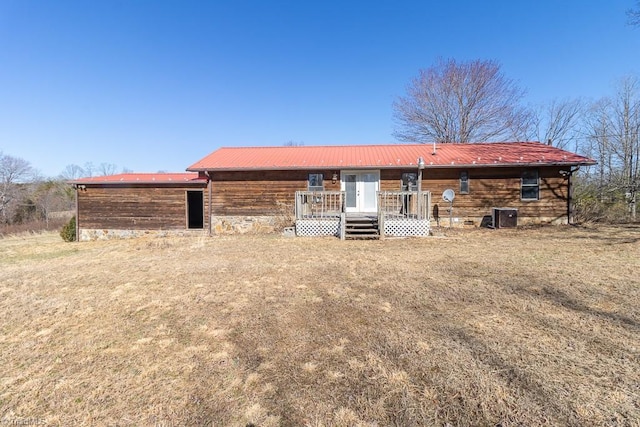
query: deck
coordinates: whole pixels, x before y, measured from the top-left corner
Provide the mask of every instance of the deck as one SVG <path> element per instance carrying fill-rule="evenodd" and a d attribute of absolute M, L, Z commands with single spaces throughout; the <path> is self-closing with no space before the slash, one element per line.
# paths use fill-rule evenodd
<path fill-rule="evenodd" d="M 297 191 L 295 197 L 296 236 L 335 236 L 344 239 L 360 235 L 372 236 L 373 226 L 379 238 L 389 237 L 428 236 L 430 231 L 431 193 L 424 191 L 377 191 L 377 212 L 347 212 L 345 205 L 345 191 Z M 368 228 L 357 224 L 368 224 Z"/>

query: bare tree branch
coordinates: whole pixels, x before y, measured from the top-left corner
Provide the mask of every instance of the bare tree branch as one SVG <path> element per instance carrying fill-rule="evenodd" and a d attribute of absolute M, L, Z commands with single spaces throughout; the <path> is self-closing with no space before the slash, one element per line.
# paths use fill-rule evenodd
<path fill-rule="evenodd" d="M 636 8 L 627 10 L 628 24 L 632 26 L 640 26 L 640 1 L 636 1 Z"/>
<path fill-rule="evenodd" d="M 577 99 L 571 100 L 560 100 L 554 99 L 538 111 L 536 126 L 537 130 L 537 139 L 543 142 L 547 142 L 551 141 L 553 145 L 559 148 L 567 149 L 570 142 L 575 137 L 574 133 L 579 125 L 583 112 L 583 105 L 582 101 Z"/>

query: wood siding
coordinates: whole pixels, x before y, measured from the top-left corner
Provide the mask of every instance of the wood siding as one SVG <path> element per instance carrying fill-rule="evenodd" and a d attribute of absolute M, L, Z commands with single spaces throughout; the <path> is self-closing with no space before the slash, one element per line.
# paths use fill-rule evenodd
<path fill-rule="evenodd" d="M 517 208 L 519 217 L 532 219 L 538 218 L 553 219 L 561 219 L 567 215 L 567 180 L 561 176 L 559 167 L 538 167 L 540 182 L 539 200 L 523 201 L 520 197 L 521 175 L 525 168 L 511 167 L 498 168 L 440 169 L 425 169 L 423 173 L 422 190 L 432 192 L 432 205 L 438 205 L 439 210 L 448 208 L 441 198 L 442 192 L 449 187 L 457 193 L 454 205 L 455 216 L 463 219 L 470 218 L 476 219 L 491 214 L 491 207 L 504 207 Z M 294 195 L 297 190 L 307 190 L 308 173 L 323 173 L 325 191 L 340 191 L 340 180 L 333 184 L 330 179 L 335 171 L 340 176 L 340 171 L 329 170 L 319 171 L 294 170 L 296 171 L 285 171 L 214 172 L 212 177 L 213 193 L 213 215 L 270 215 L 293 214 Z M 395 169 L 381 169 L 380 190 L 400 191 L 402 172 L 417 172 L 417 170 Z M 463 169 L 468 172 L 469 182 L 469 194 L 460 194 L 460 173 Z"/>
<path fill-rule="evenodd" d="M 208 193 L 204 184 L 199 186 L 157 185 L 135 185 L 131 186 L 117 185 L 105 185 L 91 186 L 87 185 L 85 190 L 78 190 L 78 223 L 81 229 L 114 229 L 137 230 L 179 230 L 187 228 L 186 191 L 203 191 L 204 207 L 204 228 L 208 228 Z"/>
<path fill-rule="evenodd" d="M 518 208 L 518 217 L 533 220 L 540 218 L 561 220 L 567 213 L 567 181 L 560 173 L 561 167 L 544 167 L 536 168 L 539 173 L 539 200 L 521 200 L 521 175 L 526 168 L 502 168 L 435 169 L 425 169 L 423 173 L 422 190 L 432 192 L 432 207 L 438 206 L 441 216 L 447 216 L 443 209 L 448 209 L 448 204 L 442 200 L 442 193 L 448 188 L 453 189 L 456 195 L 454 202 L 454 216 L 464 219 L 469 218 L 480 218 L 491 213 L 492 207 L 501 207 Z M 381 174 L 381 190 L 400 190 L 402 170 L 383 170 Z M 469 194 L 460 194 L 460 171 L 467 171 L 469 180 Z"/>
<path fill-rule="evenodd" d="M 339 171 L 312 171 L 296 170 L 294 171 L 259 171 L 237 172 L 213 172 L 211 185 L 213 192 L 212 199 L 213 215 L 245 215 L 249 216 L 274 215 L 293 215 L 294 209 L 295 191 L 307 190 L 307 182 L 309 173 L 323 173 L 324 179 L 324 190 L 329 191 L 340 191 Z M 333 172 L 338 172 L 338 179 L 334 185 L 331 181 Z"/>

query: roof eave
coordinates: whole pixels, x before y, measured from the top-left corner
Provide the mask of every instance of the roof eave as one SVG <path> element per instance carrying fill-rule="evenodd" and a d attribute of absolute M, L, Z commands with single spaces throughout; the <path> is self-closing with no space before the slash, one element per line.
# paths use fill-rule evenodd
<path fill-rule="evenodd" d="M 346 170 L 369 169 L 417 169 L 419 165 L 369 165 L 365 166 L 359 165 L 325 165 L 327 166 L 291 167 L 283 166 L 235 168 L 208 168 L 204 167 L 194 168 L 188 168 L 187 171 L 196 172 L 231 172 L 254 171 L 300 170 L 322 170 L 331 169 Z M 427 164 L 423 169 L 448 168 L 472 168 L 505 167 L 534 167 L 573 166 L 588 166 L 595 165 L 596 161 L 577 161 L 573 162 L 567 161 L 559 162 L 495 163 L 483 163 L 479 164 L 469 163 L 458 163 L 442 165 Z"/>
<path fill-rule="evenodd" d="M 68 181 L 69 184 L 76 185 L 204 185 L 208 184 L 206 179 L 200 179 L 202 180 L 182 181 Z"/>
<path fill-rule="evenodd" d="M 591 166 L 596 164 L 596 162 L 572 162 L 564 161 L 562 162 L 548 162 L 506 163 L 482 164 L 462 164 L 436 165 L 426 165 L 424 169 L 433 168 L 471 168 L 516 167 L 547 167 L 570 166 Z"/>

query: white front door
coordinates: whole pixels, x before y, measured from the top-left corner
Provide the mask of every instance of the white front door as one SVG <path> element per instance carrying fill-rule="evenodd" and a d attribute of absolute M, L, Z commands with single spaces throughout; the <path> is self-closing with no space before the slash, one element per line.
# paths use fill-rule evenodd
<path fill-rule="evenodd" d="M 349 213 L 377 213 L 377 192 L 379 189 L 380 171 L 341 171 L 341 188 L 345 193 L 345 210 Z"/>

